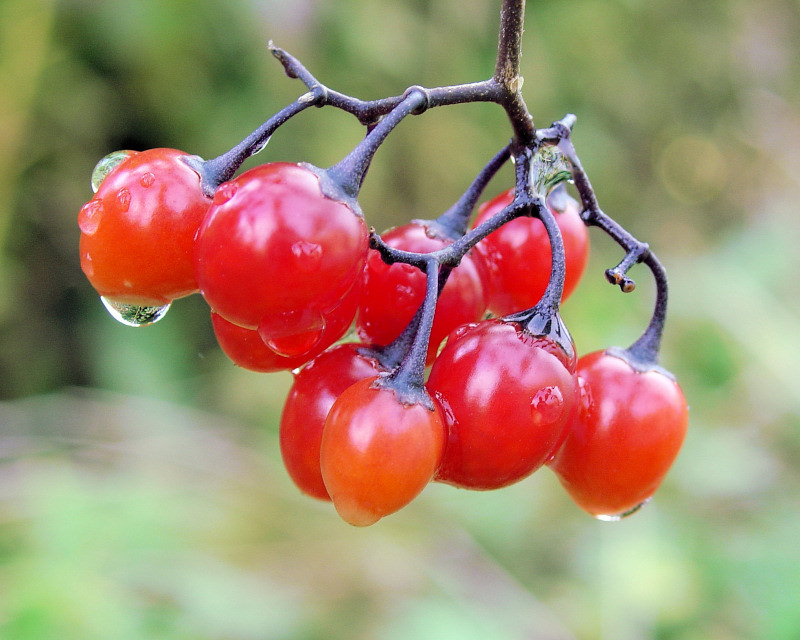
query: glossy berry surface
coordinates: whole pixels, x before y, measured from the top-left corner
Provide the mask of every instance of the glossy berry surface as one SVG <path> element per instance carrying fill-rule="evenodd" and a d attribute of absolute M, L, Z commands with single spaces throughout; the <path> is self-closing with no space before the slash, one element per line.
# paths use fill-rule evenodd
<path fill-rule="evenodd" d="M 443 406 L 449 432 L 447 447 L 436 477 L 439 481 L 470 489 L 495 489 L 519 481 L 543 465 L 561 444 L 572 416 L 577 393 L 574 363 L 551 339 L 531 336 L 514 323 L 489 320 L 458 328 L 451 336 L 431 369 L 427 387 Z"/>
<path fill-rule="evenodd" d="M 326 420 L 322 441 L 320 461 L 324 483 L 340 516 L 349 523 L 358 526 L 367 526 L 405 506 L 415 498 L 431 480 L 439 464 L 445 441 L 445 426 L 439 409 L 431 410 L 419 404 L 404 405 L 392 389 L 373 385 L 374 377 L 353 384 L 335 401 Z"/>
<path fill-rule="evenodd" d="M 380 345 L 387 345 L 398 336 L 412 319 L 424 298 L 426 283 L 425 273 L 413 266 L 403 263 L 386 264 L 376 250 L 371 250 L 367 260 L 357 323 L 358 334 L 364 341 Z M 432 362 L 440 344 L 451 331 L 460 325 L 480 319 L 486 310 L 486 275 L 482 260 L 475 252 L 469 252 L 450 274 L 438 300 L 428 350 L 428 363 Z M 419 253 L 430 253 L 448 245 L 450 241 L 439 236 L 423 222 L 412 222 L 382 234 L 383 241 L 392 248 Z"/>
<path fill-rule="evenodd" d="M 245 369 L 256 372 L 267 373 L 285 370 L 291 370 L 305 364 L 310 358 L 303 355 L 290 357 L 279 355 L 265 344 L 256 330 L 244 328 L 229 322 L 217 314 L 212 312 L 211 316 L 214 333 L 218 343 L 223 352 L 236 364 Z"/>
<path fill-rule="evenodd" d="M 640 372 L 623 358 L 600 350 L 584 356 L 579 360 L 578 369 L 582 389 L 579 409 L 564 443 L 550 465 L 569 494 L 578 505 L 592 515 L 608 519 L 616 519 L 634 510 L 652 497 L 677 456 L 686 435 L 688 420 L 687 404 L 681 388 L 669 374 L 657 368 Z"/>
<path fill-rule="evenodd" d="M 337 398 L 349 387 L 360 380 L 373 377 L 383 371 L 377 361 L 364 353 L 360 344 L 346 343 L 335 347 L 323 353 L 296 374 L 284 406 L 280 422 L 280 447 L 283 461 L 287 471 L 295 484 L 303 493 L 322 500 L 330 500 L 320 469 L 320 450 L 324 424 L 330 410 Z"/>
<path fill-rule="evenodd" d="M 541 298 L 547 286 L 551 271 L 551 255 L 550 243 L 543 223 L 537 218 L 521 217 L 511 221 L 487 236 L 476 248 L 484 259 L 488 274 L 488 307 L 495 314 L 501 316 L 533 307 Z M 562 301 L 567 299 L 577 286 L 588 262 L 589 248 L 588 230 L 580 217 L 579 203 L 571 197 L 567 197 L 564 212 L 553 211 L 563 238 L 566 262 L 564 287 Z M 473 226 L 476 226 L 509 205 L 513 199 L 513 190 L 508 190 L 482 205 Z"/>
<path fill-rule="evenodd" d="M 360 280 L 368 248 L 367 228 L 364 219 L 343 202 L 323 195 L 318 176 L 307 167 L 286 163 L 273 163 L 254 168 L 218 188 L 212 205 L 197 235 L 195 250 L 196 275 L 201 292 L 213 310 L 229 321 L 244 327 L 258 330 L 264 340 L 293 345 L 292 352 L 307 350 L 324 332 L 327 313 L 331 312 Z"/>
<path fill-rule="evenodd" d="M 345 295 L 343 299 L 336 305 L 321 312 L 322 322 L 322 330 L 297 334 L 279 338 L 271 338 L 260 331 L 256 332 L 269 349 L 281 356 L 295 361 L 300 360 L 307 362 L 318 355 L 345 335 L 351 327 L 357 310 L 360 293 L 360 283 L 357 282 Z"/>
<path fill-rule="evenodd" d="M 81 268 L 99 294 L 118 303 L 142 306 L 159 306 L 197 291 L 193 260 L 193 243 L 195 234 L 212 201 L 202 194 L 200 175 L 182 160 L 188 155 L 178 150 L 161 148 L 138 152 L 131 152 L 98 183 L 95 197 L 83 206 L 79 214 Z"/>

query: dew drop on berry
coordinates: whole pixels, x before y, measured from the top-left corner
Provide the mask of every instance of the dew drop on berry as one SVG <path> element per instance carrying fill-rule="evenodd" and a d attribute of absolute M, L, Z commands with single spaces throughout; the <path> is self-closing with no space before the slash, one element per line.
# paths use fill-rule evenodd
<path fill-rule="evenodd" d="M 531 400 L 531 413 L 534 424 L 552 424 L 558 421 L 564 411 L 565 405 L 563 395 L 559 387 L 555 386 L 547 386 L 538 390 L 533 396 Z"/>
<path fill-rule="evenodd" d="M 308 332 L 267 340 L 266 344 L 270 349 L 280 356 L 289 357 L 296 357 L 301 356 L 309 352 L 318 344 L 322 337 L 323 330 L 313 330 Z"/>
<path fill-rule="evenodd" d="M 234 182 L 227 182 L 220 185 L 216 190 L 213 197 L 213 203 L 216 205 L 221 205 L 233 198 L 233 197 L 238 189 L 238 184 Z"/>
<path fill-rule="evenodd" d="M 637 505 L 621 513 L 608 515 L 602 514 L 595 514 L 594 517 L 598 520 L 608 522 L 617 522 L 637 512 L 653 498 L 648 498 Z"/>
<path fill-rule="evenodd" d="M 313 309 L 287 311 L 277 315 L 264 317 L 258 327 L 258 332 L 265 344 L 277 354 L 288 357 L 300 356 L 311 350 L 321 339 L 325 326 L 325 320 L 319 310 Z"/>
<path fill-rule="evenodd" d="M 124 187 L 117 192 L 117 201 L 122 211 L 125 212 L 129 209 L 131 201 L 131 194 L 128 188 Z"/>
<path fill-rule="evenodd" d="M 459 326 L 452 332 L 451 337 L 452 339 L 456 340 L 461 338 L 469 331 L 475 326 L 474 323 L 469 323 L 467 324 L 463 324 Z"/>
<path fill-rule="evenodd" d="M 129 157 L 137 153 L 130 150 L 122 150 L 113 152 L 105 156 L 96 164 L 91 177 L 91 187 L 93 192 L 96 193 L 105 178 L 122 162 Z"/>
<path fill-rule="evenodd" d="M 86 276 L 90 279 L 94 277 L 95 271 L 91 255 L 87 250 L 81 256 L 81 267 Z"/>
<path fill-rule="evenodd" d="M 101 300 L 108 311 L 113 318 L 126 326 L 139 327 L 150 325 L 164 317 L 170 307 L 170 304 L 159 306 L 139 306 L 118 302 L 102 296 Z"/>
<path fill-rule="evenodd" d="M 140 181 L 140 185 L 144 188 L 149 188 L 154 184 L 155 180 L 155 175 L 151 172 L 146 172 L 141 176 Z"/>
<path fill-rule="evenodd" d="M 415 290 L 412 286 L 406 285 L 398 285 L 396 289 L 396 294 L 398 298 L 407 299 L 413 298 L 415 295 Z"/>
<path fill-rule="evenodd" d="M 78 225 L 82 233 L 86 235 L 93 235 L 97 230 L 99 226 L 103 212 L 102 201 L 94 199 L 85 204 L 81 209 L 78 215 Z"/>
<path fill-rule="evenodd" d="M 318 269 L 322 256 L 323 251 L 321 245 L 305 240 L 299 240 L 292 245 L 291 250 L 297 266 L 299 270 L 308 273 Z"/>

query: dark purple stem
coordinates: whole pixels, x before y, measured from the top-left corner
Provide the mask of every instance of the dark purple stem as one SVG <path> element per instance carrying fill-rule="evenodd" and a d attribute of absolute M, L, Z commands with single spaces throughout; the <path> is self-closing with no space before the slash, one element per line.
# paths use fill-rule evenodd
<path fill-rule="evenodd" d="M 433 411 L 435 406 L 424 386 L 424 376 L 430 336 L 439 293 L 439 264 L 436 259 L 431 257 L 425 261 L 426 285 L 425 298 L 414 321 L 418 323 L 411 346 L 401 364 L 390 375 L 377 379 L 376 384 L 393 389 L 402 403 L 407 405 L 420 404 Z"/>

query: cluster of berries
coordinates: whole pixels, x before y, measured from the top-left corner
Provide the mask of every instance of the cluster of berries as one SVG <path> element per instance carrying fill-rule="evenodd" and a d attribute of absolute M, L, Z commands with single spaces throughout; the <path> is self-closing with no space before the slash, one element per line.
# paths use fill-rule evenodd
<path fill-rule="evenodd" d="M 434 106 L 481 99 L 475 85 L 438 91 L 412 87 L 402 96 L 367 104 L 327 90 L 287 53 L 272 48 L 291 76 L 303 79 L 310 91 L 274 116 L 234 149 L 209 162 L 174 149 L 114 152 L 99 162 L 91 179 L 95 195 L 79 212 L 81 267 L 111 313 L 127 325 L 142 326 L 160 319 L 175 299 L 199 292 L 210 306 L 214 332 L 223 351 L 239 366 L 258 372 L 293 371 L 294 380 L 281 417 L 280 446 L 288 473 L 303 493 L 332 502 L 344 521 L 364 527 L 407 505 L 433 480 L 476 491 L 499 488 L 517 482 L 547 464 L 579 506 L 599 518 L 617 519 L 637 509 L 653 495 L 680 449 L 687 427 L 687 404 L 674 378 L 656 364 L 666 309 L 666 278 L 656 256 L 601 211 L 570 141 L 572 116 L 502 148 L 449 210 L 434 220 L 416 220 L 380 235 L 369 229 L 356 199 L 373 155 L 389 133 L 405 117 Z M 627 292 L 634 287 L 626 271 L 641 261 L 653 272 L 658 290 L 654 316 L 641 338 L 627 349 L 611 349 L 578 357 L 558 307 L 573 291 L 586 265 L 589 248 L 587 226 L 599 226 L 626 250 L 625 259 L 605 276 Z M 368 123 L 368 135 L 339 163 L 327 169 L 280 162 L 264 164 L 236 175 L 237 168 L 287 119 L 312 105 L 336 104 Z M 478 206 L 485 187 L 508 159 L 514 160 L 515 187 Z M 574 182 L 581 202 L 567 194 L 566 181 Z"/>

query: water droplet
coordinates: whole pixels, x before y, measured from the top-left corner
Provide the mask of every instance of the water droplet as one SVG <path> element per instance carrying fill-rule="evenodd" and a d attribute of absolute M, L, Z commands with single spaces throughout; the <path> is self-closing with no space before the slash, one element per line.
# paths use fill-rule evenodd
<path fill-rule="evenodd" d="M 131 194 L 128 188 L 124 187 L 119 190 L 117 194 L 117 201 L 119 205 L 123 212 L 128 211 L 131 201 Z"/>
<path fill-rule="evenodd" d="M 555 212 L 562 213 L 566 210 L 570 197 L 563 182 L 556 186 L 550 193 L 547 199 L 547 204 L 550 209 Z"/>
<path fill-rule="evenodd" d="M 296 260 L 297 266 L 301 271 L 308 272 L 315 271 L 318 267 L 321 260 L 323 251 L 321 245 L 305 240 L 301 240 L 294 243 L 291 248 L 292 253 Z"/>
<path fill-rule="evenodd" d="M 313 309 L 288 311 L 271 317 L 264 317 L 258 327 L 258 332 L 265 344 L 271 349 L 280 355 L 289 357 L 302 355 L 314 347 L 320 340 L 325 327 L 325 321 L 319 310 Z"/>
<path fill-rule="evenodd" d="M 96 193 L 105 178 L 121 163 L 126 159 L 137 152 L 129 150 L 119 150 L 111 153 L 102 158 L 96 165 L 91 176 L 91 187 L 93 192 Z"/>
<path fill-rule="evenodd" d="M 464 336 L 464 335 L 475 327 L 475 323 L 469 323 L 463 324 L 458 326 L 451 334 L 453 339 L 459 339 Z"/>
<path fill-rule="evenodd" d="M 261 152 L 265 149 L 268 144 L 270 140 L 270 137 L 267 137 L 266 139 L 253 149 L 252 154 L 253 155 L 257 154 Z"/>
<path fill-rule="evenodd" d="M 170 307 L 170 304 L 159 306 L 139 306 L 118 302 L 105 297 L 101 297 L 101 301 L 114 319 L 127 326 L 136 327 L 146 326 L 154 323 L 164 317 Z"/>
<path fill-rule="evenodd" d="M 214 204 L 219 205 L 223 204 L 233 198 L 238 189 L 238 183 L 234 182 L 226 182 L 218 186 L 214 194 L 213 201 Z"/>
<path fill-rule="evenodd" d="M 81 267 L 86 276 L 91 279 L 94 275 L 95 271 L 91 256 L 88 251 L 87 251 L 82 254 L 81 259 Z"/>
<path fill-rule="evenodd" d="M 401 285 L 396 286 L 396 294 L 398 298 L 408 299 L 415 297 L 415 290 L 412 286 L 408 285 Z"/>
<path fill-rule="evenodd" d="M 154 184 L 155 180 L 155 175 L 151 172 L 146 172 L 141 176 L 140 181 L 140 185 L 144 188 L 148 188 Z"/>
<path fill-rule="evenodd" d="M 533 396 L 531 400 L 531 413 L 534 424 L 552 424 L 557 422 L 560 418 L 565 408 L 563 395 L 559 386 L 547 386 L 538 390 Z"/>
<path fill-rule="evenodd" d="M 609 515 L 601 514 L 595 514 L 594 517 L 599 520 L 607 522 L 617 522 L 637 512 L 653 498 L 648 498 L 634 507 L 621 513 Z"/>
<path fill-rule="evenodd" d="M 321 329 L 279 338 L 274 338 L 265 342 L 267 346 L 278 355 L 286 357 L 297 357 L 309 352 L 317 345 L 322 337 L 323 332 Z"/>
<path fill-rule="evenodd" d="M 78 215 L 78 225 L 82 233 L 86 235 L 93 235 L 98 229 L 103 212 L 102 203 L 99 199 L 93 199 L 85 204 L 81 209 Z"/>
<path fill-rule="evenodd" d="M 534 156 L 531 165 L 531 179 L 534 190 L 537 194 L 544 198 L 557 186 L 572 179 L 571 167 L 563 154 L 557 146 L 546 144 L 541 146 Z"/>

